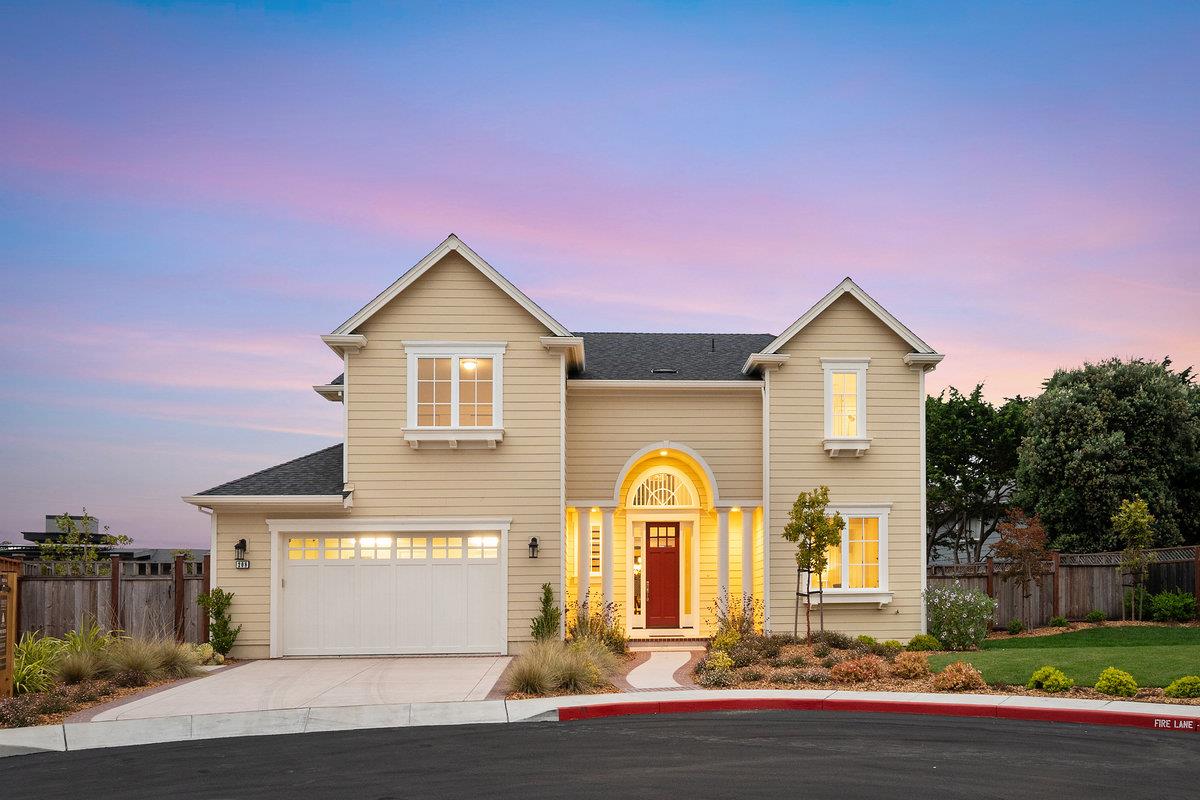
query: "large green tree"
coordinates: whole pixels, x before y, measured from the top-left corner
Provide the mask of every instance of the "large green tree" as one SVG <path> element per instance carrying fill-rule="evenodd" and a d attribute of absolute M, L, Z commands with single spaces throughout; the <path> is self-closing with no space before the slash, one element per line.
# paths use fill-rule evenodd
<path fill-rule="evenodd" d="M 1200 393 L 1190 368 L 1174 372 L 1169 359 L 1159 362 L 1112 359 L 1077 369 L 1057 371 L 1045 384 L 1045 392 L 1031 403 L 1026 437 L 1020 451 L 1017 503 L 1041 516 L 1055 548 L 1076 552 L 1119 550 L 1124 546 L 1111 521 L 1123 500 L 1142 497 L 1155 519 L 1155 547 L 1195 542 L 1200 536 Z"/>
<path fill-rule="evenodd" d="M 999 406 L 983 399 L 983 387 L 980 383 L 966 396 L 954 387 L 926 400 L 928 545 L 931 556 L 935 549 L 947 549 L 972 561 L 982 561 L 984 544 L 1007 514 L 1010 496 L 1015 488 L 1019 448 L 1024 431 L 1028 399 L 1018 397 L 1009 399 Z"/>

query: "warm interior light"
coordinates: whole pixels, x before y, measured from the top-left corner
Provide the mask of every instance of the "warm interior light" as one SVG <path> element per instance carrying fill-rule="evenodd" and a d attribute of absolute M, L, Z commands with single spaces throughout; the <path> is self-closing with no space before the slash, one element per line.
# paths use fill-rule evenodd
<path fill-rule="evenodd" d="M 741 511 L 740 507 L 736 506 L 735 506 L 731 508 L 732 513 L 733 512 L 739 512 Z"/>
<path fill-rule="evenodd" d="M 463 369 L 470 371 L 474 370 L 476 368 L 477 364 L 476 360 L 472 359 L 465 359 L 461 361 L 461 365 Z"/>
<path fill-rule="evenodd" d="M 664 457 L 668 455 L 668 450 L 664 449 L 663 449 L 659 451 L 659 455 Z"/>
<path fill-rule="evenodd" d="M 594 512 L 598 513 L 600 511 L 599 507 L 592 507 L 591 511 Z"/>

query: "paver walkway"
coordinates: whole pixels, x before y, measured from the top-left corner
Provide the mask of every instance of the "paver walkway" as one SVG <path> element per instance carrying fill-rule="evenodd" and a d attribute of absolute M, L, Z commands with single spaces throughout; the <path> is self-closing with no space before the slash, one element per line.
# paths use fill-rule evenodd
<path fill-rule="evenodd" d="M 324 658 L 263 660 L 247 663 L 109 708 L 94 715 L 93 720 L 121 720 L 266 710 L 484 700 L 511 659 L 504 657 L 480 657 Z"/>
<path fill-rule="evenodd" d="M 633 668 L 628 674 L 625 679 L 633 689 L 681 688 L 681 684 L 674 678 L 674 673 L 691 659 L 692 653 L 691 649 L 665 649 L 651 651 L 649 659 Z"/>

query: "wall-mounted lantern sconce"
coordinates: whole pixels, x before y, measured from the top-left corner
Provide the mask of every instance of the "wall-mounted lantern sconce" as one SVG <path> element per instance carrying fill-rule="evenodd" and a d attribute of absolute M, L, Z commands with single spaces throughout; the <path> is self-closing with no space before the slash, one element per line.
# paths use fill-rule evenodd
<path fill-rule="evenodd" d="M 246 559 L 247 547 L 246 539 L 239 539 L 235 546 L 235 569 L 250 569 L 250 562 Z"/>
<path fill-rule="evenodd" d="M 535 559 L 538 558 L 539 552 L 539 543 L 537 537 L 531 537 L 528 544 L 529 558 Z"/>

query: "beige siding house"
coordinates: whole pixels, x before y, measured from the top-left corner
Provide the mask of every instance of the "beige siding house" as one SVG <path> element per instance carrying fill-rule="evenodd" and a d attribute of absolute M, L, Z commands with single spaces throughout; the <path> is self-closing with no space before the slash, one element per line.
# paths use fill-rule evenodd
<path fill-rule="evenodd" d="M 234 655 L 249 658 L 307 655 L 509 653 L 527 643 L 542 584 L 549 583 L 562 604 L 609 602 L 632 639 L 699 639 L 711 634 L 714 606 L 720 598 L 750 596 L 763 605 L 765 627 L 782 632 L 793 627 L 798 580 L 793 547 L 780 536 L 796 494 L 824 484 L 845 522 L 842 546 L 833 550 L 821 597 L 828 627 L 902 640 L 924 630 L 924 375 L 943 358 L 847 278 L 781 334 L 574 333 L 552 318 L 454 235 L 323 340 L 343 360 L 343 375 L 313 389 L 344 409 L 345 442 L 183 499 L 211 515 L 215 583 L 234 593 L 233 621 L 244 626 Z"/>

